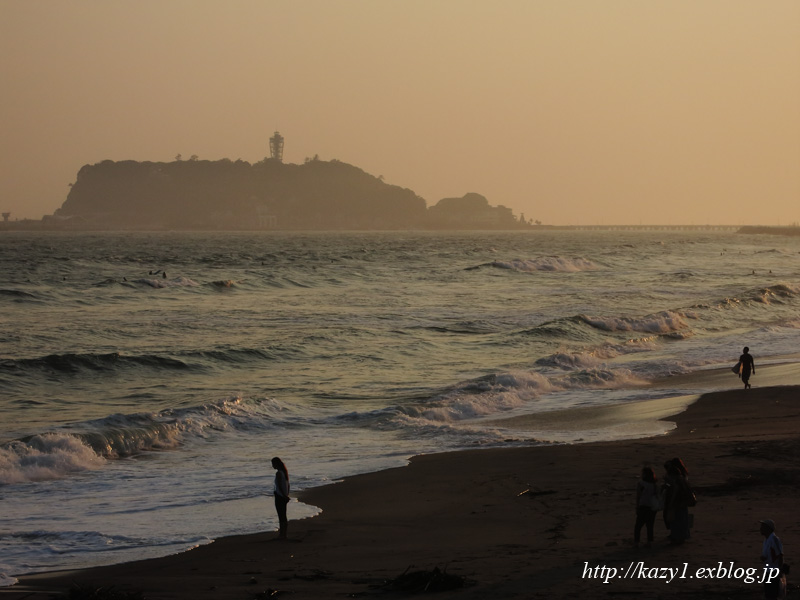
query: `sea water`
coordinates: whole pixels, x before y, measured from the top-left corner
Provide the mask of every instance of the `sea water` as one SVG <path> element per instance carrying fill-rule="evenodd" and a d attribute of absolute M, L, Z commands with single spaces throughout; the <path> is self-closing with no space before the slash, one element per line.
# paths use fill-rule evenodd
<path fill-rule="evenodd" d="M 759 365 L 796 352 L 800 331 L 800 237 L 749 236 L 720 231 L 531 231 L 527 232 L 263 233 L 3 233 L 0 237 L 0 555 L 0 585 L 23 573 L 112 563 L 179 552 L 222 536 L 275 529 L 270 458 L 278 455 L 287 463 L 294 491 L 331 482 L 348 475 L 401 465 L 414 454 L 471 448 L 569 442 L 643 435 L 635 426 L 538 432 L 532 414 L 584 406 L 601 406 L 692 392 L 670 388 L 669 376 L 732 365 L 747 344 Z M 290 518 L 312 516 L 316 509 L 296 502 L 289 506 Z M 526 428 L 508 427 L 514 416 L 525 416 Z M 646 384 L 667 377 L 659 387 Z"/>

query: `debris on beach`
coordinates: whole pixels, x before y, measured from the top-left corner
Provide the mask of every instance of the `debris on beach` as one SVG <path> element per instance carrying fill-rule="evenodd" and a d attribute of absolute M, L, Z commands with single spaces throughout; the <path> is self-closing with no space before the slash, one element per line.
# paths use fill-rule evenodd
<path fill-rule="evenodd" d="M 539 490 L 525 489 L 525 490 L 517 494 L 517 497 L 526 496 L 529 498 L 534 498 L 540 496 L 554 494 L 557 492 L 554 490 Z"/>
<path fill-rule="evenodd" d="M 282 594 L 291 593 L 284 590 L 280 590 L 268 588 L 268 589 L 255 595 L 254 598 L 256 600 L 266 600 L 277 597 Z"/>
<path fill-rule="evenodd" d="M 396 578 L 386 582 L 382 587 L 395 591 L 401 591 L 411 593 L 423 593 L 448 591 L 462 588 L 468 583 L 465 578 L 455 575 L 447 574 L 446 569 L 443 571 L 436 567 L 430 571 L 418 571 L 408 572 L 414 565 L 410 565 L 403 574 Z"/>

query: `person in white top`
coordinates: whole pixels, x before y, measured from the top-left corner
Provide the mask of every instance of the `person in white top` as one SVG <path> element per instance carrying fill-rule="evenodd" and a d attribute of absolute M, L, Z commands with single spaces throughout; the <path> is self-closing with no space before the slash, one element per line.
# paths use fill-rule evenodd
<path fill-rule="evenodd" d="M 760 532 L 765 537 L 762 547 L 762 553 L 761 558 L 766 568 L 783 570 L 783 549 L 781 541 L 775 533 L 775 523 L 770 519 L 760 520 Z M 782 572 L 779 577 L 775 577 L 770 582 L 764 581 L 765 599 L 770 600 L 785 598 L 785 587 L 786 583 L 785 576 Z"/>
<path fill-rule="evenodd" d="M 636 492 L 636 520 L 634 530 L 634 541 L 635 545 L 639 544 L 642 526 L 646 526 L 647 534 L 647 542 L 648 548 L 654 539 L 654 522 L 656 517 L 656 513 L 660 507 L 655 473 L 651 467 L 643 467 L 641 477 L 637 483 Z"/>
<path fill-rule="evenodd" d="M 276 469 L 274 484 L 274 495 L 276 510 L 278 514 L 279 522 L 279 539 L 286 539 L 288 530 L 287 508 L 290 498 L 289 494 L 290 487 L 288 471 L 282 460 L 278 457 L 274 457 L 271 462 L 272 466 Z"/>

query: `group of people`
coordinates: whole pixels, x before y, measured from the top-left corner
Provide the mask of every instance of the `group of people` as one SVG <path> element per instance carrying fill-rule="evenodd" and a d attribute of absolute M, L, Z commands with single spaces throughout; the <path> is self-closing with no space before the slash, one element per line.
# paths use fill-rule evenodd
<path fill-rule="evenodd" d="M 665 477 L 660 485 L 652 467 L 643 467 L 636 489 L 636 519 L 634 529 L 634 543 L 639 546 L 642 527 L 646 528 L 648 546 L 653 542 L 655 521 L 658 511 L 663 512 L 663 520 L 669 532 L 670 544 L 681 544 L 690 537 L 690 521 L 689 508 L 696 504 L 696 497 L 688 481 L 688 470 L 680 458 L 676 457 L 664 462 Z M 280 457 L 274 457 L 271 462 L 272 466 L 276 470 L 274 482 L 274 501 L 279 520 L 278 539 L 286 539 L 288 530 L 287 507 L 290 500 L 290 487 L 288 470 Z M 761 532 L 765 539 L 762 552 L 762 559 L 767 567 L 783 569 L 783 551 L 781 542 L 775 533 L 775 523 L 769 519 L 761 522 Z M 754 361 L 746 346 L 735 368 L 747 388 L 751 387 L 749 383 L 750 374 L 755 372 Z M 765 585 L 766 598 L 779 598 L 780 591 L 785 588 L 785 575 Z"/>
<path fill-rule="evenodd" d="M 680 544 L 690 537 L 690 519 L 688 509 L 696 504 L 696 498 L 688 481 L 688 470 L 682 460 L 677 457 L 665 462 L 664 466 L 665 472 L 663 484 L 659 485 L 655 473 L 651 467 L 644 467 L 636 488 L 636 521 L 634 529 L 634 541 L 637 546 L 640 541 L 642 527 L 646 527 L 648 545 L 652 543 L 654 538 L 654 527 L 657 511 L 663 511 L 664 524 L 670 532 L 669 537 L 671 544 Z"/>
<path fill-rule="evenodd" d="M 696 497 L 688 481 L 688 470 L 682 460 L 677 457 L 667 461 L 664 465 L 665 473 L 663 482 L 660 487 L 652 467 L 644 467 L 636 488 L 636 520 L 634 530 L 634 542 L 638 547 L 642 528 L 646 526 L 648 547 L 653 541 L 655 520 L 658 511 L 663 511 L 664 523 L 670 532 L 669 539 L 671 544 L 680 544 L 690 537 L 690 518 L 688 509 L 696 504 Z M 781 575 L 764 582 L 765 599 L 769 600 L 785 598 L 787 569 L 784 563 L 782 542 L 775 532 L 776 528 L 774 521 L 766 519 L 760 522 L 760 531 L 764 539 L 762 547 L 761 559 L 764 566 L 770 569 L 778 569 Z"/>

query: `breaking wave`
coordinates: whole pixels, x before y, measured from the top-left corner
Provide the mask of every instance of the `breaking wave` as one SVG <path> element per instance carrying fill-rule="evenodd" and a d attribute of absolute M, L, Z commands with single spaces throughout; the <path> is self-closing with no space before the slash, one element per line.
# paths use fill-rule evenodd
<path fill-rule="evenodd" d="M 782 304 L 787 302 L 800 296 L 800 287 L 797 287 L 785 284 L 779 284 L 754 290 L 746 296 L 746 300 L 768 305 L 773 304 Z"/>
<path fill-rule="evenodd" d="M 182 277 L 178 277 L 173 279 L 169 279 L 145 278 L 137 279 L 134 283 L 144 284 L 154 288 L 194 287 L 201 285 L 196 282 L 188 278 Z"/>
<path fill-rule="evenodd" d="M 25 441 L 17 440 L 0 446 L 0 485 L 5 485 L 26 482 L 59 479 L 74 473 L 101 467 L 106 461 L 79 438 L 69 434 L 47 433 L 34 436 Z"/>
<path fill-rule="evenodd" d="M 602 334 L 629 334 L 633 332 L 646 334 L 643 339 L 648 340 L 653 335 L 668 337 L 692 335 L 688 320 L 696 317 L 693 312 L 664 311 L 656 314 L 639 317 L 577 315 L 543 323 L 532 328 L 520 331 L 518 335 L 551 339 L 563 342 L 581 342 L 592 345 L 601 345 L 606 337 Z M 638 340 L 625 340 L 630 343 Z"/>
<path fill-rule="evenodd" d="M 596 270 L 601 268 L 598 264 L 592 261 L 581 257 L 573 258 L 567 258 L 556 256 L 546 256 L 533 259 L 496 260 L 485 266 L 525 273 L 544 272 L 576 272 Z"/>
<path fill-rule="evenodd" d="M 280 408 L 271 400 L 247 402 L 238 397 L 203 406 L 183 409 L 168 409 L 158 413 L 118 414 L 94 421 L 73 425 L 62 430 L 42 433 L 0 445 L 0 485 L 63 478 L 75 473 L 102 467 L 106 461 L 152 451 L 160 451 L 178 448 L 191 438 L 205 438 L 214 433 L 226 431 L 251 431 L 269 427 Z"/>
<path fill-rule="evenodd" d="M 736 308 L 751 305 L 779 305 L 786 304 L 796 299 L 800 298 L 800 286 L 795 286 L 787 284 L 777 284 L 769 287 L 751 289 L 746 291 L 740 295 L 727 297 L 712 303 L 708 304 L 697 305 L 692 308 L 711 308 L 712 306 L 723 309 Z"/>
<path fill-rule="evenodd" d="M 626 369 L 611 369 L 599 365 L 565 373 L 547 374 L 530 371 L 519 371 L 485 376 L 456 385 L 429 399 L 403 406 L 396 406 L 372 413 L 347 415 L 348 420 L 365 420 L 374 421 L 376 426 L 383 429 L 405 429 L 410 427 L 415 432 L 417 428 L 433 425 L 453 425 L 514 410 L 539 400 L 546 395 L 575 389 L 612 389 L 642 385 L 646 382 Z"/>
<path fill-rule="evenodd" d="M 665 334 L 688 329 L 687 314 L 668 310 L 642 317 L 596 317 L 581 315 L 577 317 L 587 324 L 597 329 L 610 332 L 634 332 Z"/>

